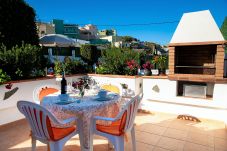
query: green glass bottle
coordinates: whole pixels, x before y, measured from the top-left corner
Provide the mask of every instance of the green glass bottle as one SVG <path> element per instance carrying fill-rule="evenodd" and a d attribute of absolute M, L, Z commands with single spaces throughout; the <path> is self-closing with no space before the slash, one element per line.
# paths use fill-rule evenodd
<path fill-rule="evenodd" d="M 61 94 L 66 94 L 67 90 L 67 82 L 65 78 L 65 74 L 63 71 L 62 75 L 61 86 Z"/>

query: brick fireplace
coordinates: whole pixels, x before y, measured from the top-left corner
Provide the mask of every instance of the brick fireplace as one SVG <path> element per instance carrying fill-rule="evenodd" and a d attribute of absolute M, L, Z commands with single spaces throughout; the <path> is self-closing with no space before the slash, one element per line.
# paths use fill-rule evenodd
<path fill-rule="evenodd" d="M 212 98 L 213 94 L 213 90 L 215 83 L 222 81 L 227 81 L 224 78 L 224 64 L 225 48 L 226 42 L 223 37 L 209 10 L 205 10 L 207 11 L 202 11 L 189 13 L 185 13 L 182 17 L 172 38 L 168 47 L 169 49 L 169 73 L 168 77 L 170 81 L 171 80 L 177 81 L 177 96 L 187 96 L 205 98 Z M 197 93 L 201 91 L 201 94 Z"/>
<path fill-rule="evenodd" d="M 172 38 L 168 47 L 169 49 L 169 79 L 172 80 L 186 81 L 205 82 L 215 82 L 223 79 L 224 75 L 224 51 L 226 42 L 223 37 L 216 23 L 209 10 L 205 10 L 207 11 L 202 11 L 189 13 L 185 13 L 182 17 Z"/>
<path fill-rule="evenodd" d="M 169 79 L 172 80 L 176 80 L 197 81 L 205 81 L 210 82 L 210 79 L 213 83 L 214 81 L 223 79 L 224 73 L 224 41 L 218 41 L 214 42 L 210 42 L 192 43 L 170 44 L 169 47 Z"/>

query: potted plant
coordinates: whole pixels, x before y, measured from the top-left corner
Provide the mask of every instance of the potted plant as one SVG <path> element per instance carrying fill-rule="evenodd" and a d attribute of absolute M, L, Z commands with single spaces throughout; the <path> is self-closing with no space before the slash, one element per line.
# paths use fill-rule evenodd
<path fill-rule="evenodd" d="M 4 72 L 1 68 L 0 70 L 0 93 L 1 91 L 0 96 L 0 100 L 3 100 L 5 96 L 6 89 L 9 89 L 7 87 L 1 86 L 2 85 L 7 82 L 11 80 L 10 76 L 8 76 L 6 72 Z"/>
<path fill-rule="evenodd" d="M 147 76 L 151 75 L 151 69 L 153 68 L 153 64 L 150 63 L 150 61 L 147 61 L 146 63 L 142 65 L 142 66 L 144 70 L 144 75 Z"/>
<path fill-rule="evenodd" d="M 158 65 L 158 61 L 159 57 L 160 56 L 156 55 L 153 57 L 152 63 L 154 64 L 154 68 L 156 68 L 151 70 L 153 76 L 154 75 L 158 75 L 159 73 L 159 71 L 156 66 Z"/>
<path fill-rule="evenodd" d="M 166 56 L 162 55 L 160 57 L 159 55 L 158 62 L 159 71 L 160 75 L 165 75 L 166 59 L 167 60 Z"/>
<path fill-rule="evenodd" d="M 11 80 L 10 76 L 7 75 L 6 72 L 4 72 L 1 68 L 0 71 L 0 85 L 1 85 Z"/>

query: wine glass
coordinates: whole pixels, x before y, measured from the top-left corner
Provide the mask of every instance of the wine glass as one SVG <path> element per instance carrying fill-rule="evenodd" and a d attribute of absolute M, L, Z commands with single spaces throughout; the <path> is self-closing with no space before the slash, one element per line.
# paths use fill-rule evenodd
<path fill-rule="evenodd" d="M 72 81 L 68 81 L 70 82 L 67 82 L 67 92 L 70 93 L 71 93 L 73 89 L 72 85 Z"/>
<path fill-rule="evenodd" d="M 90 79 L 89 82 L 89 89 L 91 90 L 92 94 L 96 93 L 94 92 L 95 86 L 95 80 L 94 79 Z"/>
<path fill-rule="evenodd" d="M 82 99 L 85 93 L 85 88 L 83 87 L 79 89 L 79 94 Z"/>
<path fill-rule="evenodd" d="M 99 83 L 95 82 L 93 86 L 93 89 L 96 94 L 101 90 L 100 85 L 99 87 Z"/>

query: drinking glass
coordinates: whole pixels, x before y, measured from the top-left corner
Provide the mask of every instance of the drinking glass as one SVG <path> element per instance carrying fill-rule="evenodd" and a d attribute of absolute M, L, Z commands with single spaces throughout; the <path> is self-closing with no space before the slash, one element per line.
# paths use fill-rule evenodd
<path fill-rule="evenodd" d="M 72 82 L 70 81 L 71 82 L 67 82 L 67 92 L 70 93 L 72 92 L 73 94 L 73 90 L 74 88 L 72 86 Z"/>

